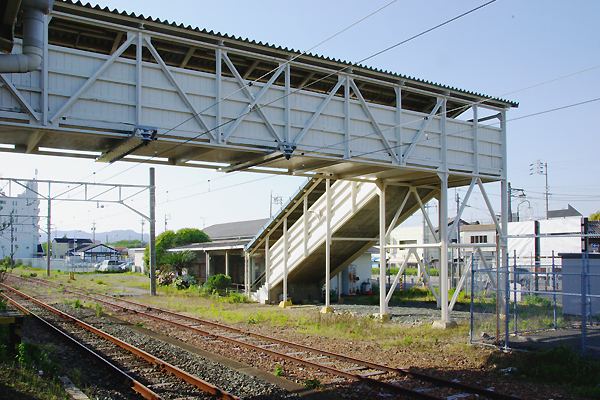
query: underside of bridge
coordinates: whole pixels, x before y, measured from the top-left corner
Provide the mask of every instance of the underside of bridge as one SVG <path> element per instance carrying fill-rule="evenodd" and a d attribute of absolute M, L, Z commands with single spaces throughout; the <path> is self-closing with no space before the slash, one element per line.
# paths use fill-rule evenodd
<path fill-rule="evenodd" d="M 337 235 L 367 237 L 372 241 L 336 241 L 329 225 L 302 267 L 289 274 L 300 281 L 312 275 L 312 269 L 326 263 L 325 276 L 378 237 L 385 238 L 387 230 L 419 208 L 419 203 L 436 196 L 440 199 L 440 221 L 447 219 L 447 187 L 469 185 L 483 187 L 483 182 L 503 182 L 500 236 L 506 234 L 506 111 L 517 103 L 352 63 L 138 15 L 67 1 L 9 0 L 0 5 L 0 49 L 10 54 L 0 54 L 0 151 L 88 158 L 103 162 L 126 161 L 216 169 L 224 172 L 243 171 L 302 176 L 320 180 L 311 200 L 317 202 L 330 190 L 351 193 L 351 187 L 329 189 L 347 180 L 364 185 L 365 204 L 350 203 L 353 212 L 334 229 Z M 283 225 L 294 226 L 294 219 L 306 214 L 294 208 L 296 214 L 278 216 L 271 241 L 285 238 Z M 438 248 L 446 259 L 448 247 L 445 225 L 440 224 Z M 335 220 L 335 202 L 322 200 L 326 223 Z M 447 320 L 447 292 L 441 279 L 442 320 Z M 385 286 L 380 294 L 382 316 L 386 313 Z M 417 191 L 418 196 L 402 201 L 404 194 Z M 380 247 L 385 255 L 386 240 L 380 240 Z M 393 222 L 400 201 L 404 203 Z"/>

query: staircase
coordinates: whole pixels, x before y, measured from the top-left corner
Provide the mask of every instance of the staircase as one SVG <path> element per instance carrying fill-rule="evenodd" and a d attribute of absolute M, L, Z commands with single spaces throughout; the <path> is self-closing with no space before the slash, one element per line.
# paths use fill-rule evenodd
<path fill-rule="evenodd" d="M 248 251 L 258 250 L 257 246 L 264 245 L 265 235 L 269 232 L 269 248 L 270 270 L 268 283 L 264 273 L 253 283 L 252 292 L 254 299 L 261 302 L 278 301 L 282 291 L 284 271 L 284 253 L 285 241 L 282 220 L 287 213 L 288 239 L 287 263 L 288 267 L 288 297 L 294 301 L 321 300 L 321 288 L 325 279 L 326 202 L 325 189 L 325 179 L 310 179 L 281 211 L 247 247 Z M 336 237 L 351 238 L 377 238 L 379 233 L 379 198 L 376 183 L 344 181 L 339 180 L 331 183 L 332 212 L 331 223 L 332 234 L 331 257 L 331 276 L 334 276 L 375 244 L 376 240 L 371 241 L 359 240 L 335 240 Z M 390 224 L 410 188 L 389 185 L 386 192 L 386 227 Z M 395 225 L 400 224 L 420 208 L 416 196 L 410 196 Z M 433 196 L 433 190 L 418 188 L 418 194 L 425 203 Z"/>

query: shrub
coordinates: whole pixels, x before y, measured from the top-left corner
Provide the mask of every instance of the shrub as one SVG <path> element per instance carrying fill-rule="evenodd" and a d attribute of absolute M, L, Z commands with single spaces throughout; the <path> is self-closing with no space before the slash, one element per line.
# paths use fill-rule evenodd
<path fill-rule="evenodd" d="M 231 277 L 223 274 L 218 274 L 209 277 L 208 280 L 204 284 L 205 289 L 211 292 L 223 293 L 228 287 L 230 287 L 232 282 Z"/>
<path fill-rule="evenodd" d="M 175 278 L 174 283 L 175 287 L 179 290 L 187 289 L 191 286 L 196 284 L 197 283 L 195 278 L 191 275 L 182 275 L 184 276 L 179 276 Z"/>
<path fill-rule="evenodd" d="M 280 365 L 276 365 L 274 369 L 274 375 L 280 377 L 284 375 L 284 370 L 282 366 Z"/>
<path fill-rule="evenodd" d="M 172 284 L 176 276 L 175 272 L 169 271 L 165 271 L 161 270 L 158 274 L 157 279 L 158 284 L 162 286 L 167 286 Z"/>

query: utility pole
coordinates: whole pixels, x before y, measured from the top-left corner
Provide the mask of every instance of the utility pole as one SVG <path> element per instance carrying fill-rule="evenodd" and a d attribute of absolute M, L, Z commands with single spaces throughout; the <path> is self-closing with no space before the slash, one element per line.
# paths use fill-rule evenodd
<path fill-rule="evenodd" d="M 279 195 L 273 195 L 273 193 L 271 190 L 270 197 L 270 202 L 269 217 L 272 218 L 273 214 L 273 204 L 276 204 L 280 206 L 280 208 L 283 204 L 283 196 Z"/>
<path fill-rule="evenodd" d="M 145 219 L 142 219 L 141 222 L 141 242 L 143 245 L 144 241 L 144 231 Z"/>
<path fill-rule="evenodd" d="M 515 198 L 525 198 L 526 196 L 524 189 L 511 187 L 513 186 L 510 184 L 512 183 L 508 182 L 508 195 L 509 199 L 508 206 L 508 214 L 509 222 L 513 222 L 512 203 L 512 199 Z M 517 222 L 519 220 L 518 216 L 517 218 Z M 518 215 L 518 209 L 517 211 L 517 217 Z"/>
<path fill-rule="evenodd" d="M 168 214 L 165 214 L 164 217 L 164 229 L 165 233 L 167 231 L 168 221 L 169 217 Z"/>
<path fill-rule="evenodd" d="M 10 219 L 10 258 L 11 266 L 14 266 L 14 215 L 14 210 L 15 209 L 11 210 Z"/>
<path fill-rule="evenodd" d="M 93 243 L 95 243 L 95 239 L 96 225 L 95 220 L 92 224 L 92 229 L 91 227 L 92 233 L 92 239 Z"/>
<path fill-rule="evenodd" d="M 456 251 L 457 253 L 456 257 L 457 257 L 453 273 L 453 277 L 452 282 L 454 288 L 455 286 L 455 279 L 460 278 L 461 270 L 461 254 L 460 247 L 457 247 Z M 457 190 L 456 192 L 455 200 L 456 202 L 456 217 L 459 217 L 460 203 L 460 197 Z M 461 223 L 459 218 L 457 224 L 457 238 L 456 243 L 459 244 L 461 237 Z"/>
<path fill-rule="evenodd" d="M 548 219 L 549 209 L 549 196 L 548 173 L 548 166 L 547 162 L 542 162 L 540 159 L 535 162 L 530 164 L 530 175 L 536 174 L 545 176 L 545 201 L 546 215 L 546 219 Z"/>

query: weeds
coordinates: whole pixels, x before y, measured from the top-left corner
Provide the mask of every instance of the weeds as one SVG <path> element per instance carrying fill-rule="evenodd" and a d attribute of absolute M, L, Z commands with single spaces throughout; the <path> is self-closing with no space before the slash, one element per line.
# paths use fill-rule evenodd
<path fill-rule="evenodd" d="M 95 304 L 95 316 L 98 318 L 102 317 L 104 313 L 104 309 L 103 308 L 100 304 L 96 303 Z"/>
<path fill-rule="evenodd" d="M 322 386 L 320 380 L 319 380 L 315 378 L 312 379 L 308 379 L 304 380 L 303 385 L 306 389 L 312 390 L 317 389 Z"/>
<path fill-rule="evenodd" d="M 280 377 L 284 375 L 284 370 L 282 366 L 278 364 L 278 365 L 275 366 L 274 371 L 274 375 L 278 377 Z"/>

